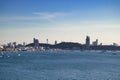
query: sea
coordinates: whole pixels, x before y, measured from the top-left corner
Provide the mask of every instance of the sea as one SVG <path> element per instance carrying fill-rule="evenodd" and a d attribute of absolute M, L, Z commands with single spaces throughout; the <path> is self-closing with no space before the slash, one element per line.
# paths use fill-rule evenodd
<path fill-rule="evenodd" d="M 28 51 L 10 52 L 0 52 L 0 80 L 120 80 L 120 51 L 89 51 L 71 50 L 63 50 L 55 51 L 49 50 L 47 51 Z"/>

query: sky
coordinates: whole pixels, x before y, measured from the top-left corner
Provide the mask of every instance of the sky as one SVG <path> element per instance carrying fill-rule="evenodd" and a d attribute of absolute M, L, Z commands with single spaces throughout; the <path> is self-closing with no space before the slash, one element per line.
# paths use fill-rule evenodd
<path fill-rule="evenodd" d="M 97 39 L 99 40 L 99 43 L 108 44 L 116 43 L 120 45 L 120 0 L 0 0 L 0 44 L 5 44 L 9 42 L 16 42 L 21 43 L 25 42 L 29 43 L 33 42 L 33 38 L 38 38 L 40 43 L 45 43 L 47 38 L 49 40 L 48 42 L 52 44 L 53 44 L 56 39 L 58 41 L 58 43 L 62 41 L 71 42 L 76 42 L 84 44 L 85 43 L 85 39 L 87 35 L 90 36 L 91 43 Z"/>

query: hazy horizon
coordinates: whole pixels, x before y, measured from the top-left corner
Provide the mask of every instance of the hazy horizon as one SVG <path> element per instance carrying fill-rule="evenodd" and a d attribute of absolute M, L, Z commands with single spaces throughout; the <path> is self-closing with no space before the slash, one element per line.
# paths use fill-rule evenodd
<path fill-rule="evenodd" d="M 15 42 L 13 41 L 20 43 L 24 42 L 31 43 L 34 37 L 38 39 L 40 43 L 44 42 L 45 43 L 47 38 L 48 40 L 49 38 L 49 43 L 54 43 L 55 40 L 57 40 L 59 44 L 60 41 L 77 42 L 84 44 L 85 43 L 85 39 L 87 35 L 90 36 L 91 42 L 96 40 L 97 38 L 99 41 L 99 43 L 108 44 L 116 43 L 120 45 L 120 0 L 0 0 L 0 44 L 4 44 L 10 42 Z"/>

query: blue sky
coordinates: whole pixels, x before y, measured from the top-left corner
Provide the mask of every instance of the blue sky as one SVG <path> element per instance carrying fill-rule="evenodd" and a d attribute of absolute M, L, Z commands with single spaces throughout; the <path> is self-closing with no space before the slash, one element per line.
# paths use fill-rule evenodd
<path fill-rule="evenodd" d="M 39 39 L 39 42 L 46 42 L 47 37 L 49 39 L 49 43 L 54 43 L 55 39 L 59 42 L 64 41 L 70 41 L 74 42 L 85 43 L 85 38 L 88 34 L 91 38 L 91 44 L 95 39 L 99 39 L 99 42 L 101 42 L 104 44 L 111 44 L 114 42 L 120 44 L 120 0 L 0 0 L 0 43 L 14 42 L 15 41 L 21 43 L 25 41 L 26 42 L 31 42 L 34 37 Z"/>

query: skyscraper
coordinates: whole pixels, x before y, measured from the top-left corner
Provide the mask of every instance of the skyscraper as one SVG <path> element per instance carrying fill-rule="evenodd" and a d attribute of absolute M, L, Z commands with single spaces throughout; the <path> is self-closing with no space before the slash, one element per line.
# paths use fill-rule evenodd
<path fill-rule="evenodd" d="M 86 36 L 86 49 L 89 49 L 90 45 L 90 37 L 88 36 Z"/>
<path fill-rule="evenodd" d="M 46 39 L 47 45 L 48 43 L 48 39 Z"/>
<path fill-rule="evenodd" d="M 34 48 L 38 48 L 39 47 L 39 43 L 38 39 L 35 39 L 34 37 L 33 42 Z"/>
<path fill-rule="evenodd" d="M 55 46 L 57 44 L 57 40 L 55 40 Z"/>

